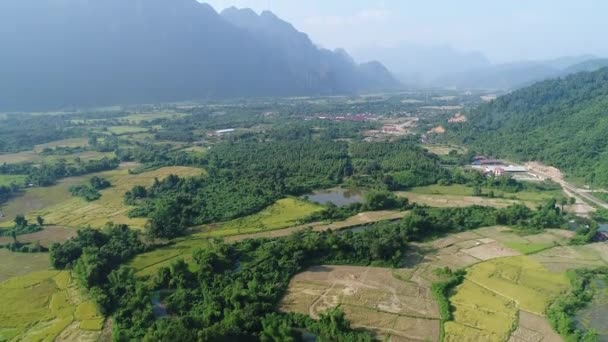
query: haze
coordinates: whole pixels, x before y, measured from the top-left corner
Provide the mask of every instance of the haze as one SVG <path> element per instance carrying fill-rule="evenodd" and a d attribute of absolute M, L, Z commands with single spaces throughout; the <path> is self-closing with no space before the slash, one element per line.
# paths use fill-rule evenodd
<path fill-rule="evenodd" d="M 267 9 L 293 24 L 298 30 L 308 33 L 313 41 L 327 48 L 345 48 L 357 57 L 357 52 L 378 46 L 391 47 L 405 42 L 431 46 L 438 45 L 449 45 L 460 51 L 481 51 L 494 63 L 504 63 L 516 61 L 548 59 L 571 55 L 590 54 L 601 56 L 608 56 L 608 46 L 604 43 L 608 28 L 605 15 L 608 11 L 608 2 L 596 0 L 570 1 L 557 0 L 521 1 L 490 1 L 474 0 L 462 2 L 432 0 L 428 1 L 374 1 L 370 0 L 336 1 L 313 0 L 307 1 L 237 0 L 212 0 L 207 2 L 219 11 L 231 6 L 252 8 L 258 12 Z"/>

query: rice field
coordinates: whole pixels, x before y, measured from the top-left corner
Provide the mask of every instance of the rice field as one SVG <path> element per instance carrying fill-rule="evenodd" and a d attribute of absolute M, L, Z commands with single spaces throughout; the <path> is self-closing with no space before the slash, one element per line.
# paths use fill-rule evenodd
<path fill-rule="evenodd" d="M 50 270 L 49 253 L 15 253 L 5 249 L 0 249 L 0 283 L 14 277 L 24 276 L 29 273 L 47 270 Z M 0 306 L 0 312 L 2 307 Z"/>
<path fill-rule="evenodd" d="M 403 282 L 394 277 L 390 269 L 369 267 L 345 266 L 315 266 L 293 277 L 290 283 L 286 294 L 279 304 L 279 310 L 286 312 L 297 312 L 309 315 L 314 318 L 329 308 L 340 305 L 353 327 L 371 330 L 380 338 L 404 338 L 418 340 L 432 339 L 437 340 L 439 336 L 439 314 L 428 287 L 412 282 Z"/>
<path fill-rule="evenodd" d="M 410 203 L 417 203 L 435 207 L 465 207 L 474 205 L 494 207 L 497 208 L 504 208 L 516 204 L 521 203 L 531 208 L 535 208 L 537 204 L 533 202 L 523 202 L 515 200 L 499 198 L 493 198 L 474 196 L 451 195 L 429 194 L 425 194 L 410 192 L 396 192 L 397 196 L 409 198 L 408 199 Z"/>
<path fill-rule="evenodd" d="M 0 340 L 51 341 L 57 338 L 71 326 L 70 335 L 76 340 L 82 340 L 82 336 L 99 336 L 104 320 L 98 311 L 94 303 L 83 298 L 72 280 L 68 271 L 38 271 L 19 277 L 15 277 L 0 283 L 0 301 L 2 305 L 0 312 Z"/>
<path fill-rule="evenodd" d="M 107 179 L 112 183 L 112 187 L 100 191 L 102 195 L 99 200 L 90 202 L 78 197 L 74 197 L 70 194 L 49 205 L 29 213 L 28 217 L 34 218 L 38 215 L 42 216 L 47 224 L 51 224 L 69 227 L 79 227 L 90 226 L 96 228 L 102 227 L 108 222 L 113 222 L 117 224 L 127 224 L 135 228 L 143 228 L 146 218 L 130 218 L 126 215 L 133 207 L 124 204 L 124 194 L 136 185 L 149 186 L 153 184 L 155 178 L 162 179 L 171 174 L 186 177 L 200 175 L 203 171 L 202 169 L 187 167 L 164 167 L 159 169 L 139 174 L 129 174 L 127 169 L 114 170 L 96 174 Z M 92 175 L 80 178 L 80 183 L 86 182 Z"/>

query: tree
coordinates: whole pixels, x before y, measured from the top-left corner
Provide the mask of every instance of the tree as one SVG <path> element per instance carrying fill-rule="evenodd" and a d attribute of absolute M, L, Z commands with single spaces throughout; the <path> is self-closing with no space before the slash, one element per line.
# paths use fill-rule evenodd
<path fill-rule="evenodd" d="M 14 230 L 15 229 L 11 230 L 11 236 L 13 239 L 14 244 L 17 245 L 18 243 L 16 231 Z"/>
<path fill-rule="evenodd" d="M 36 220 L 38 225 L 41 227 L 42 227 L 44 223 L 44 219 L 40 216 L 37 216 Z"/>
<path fill-rule="evenodd" d="M 568 201 L 570 205 L 574 205 L 576 202 L 576 198 L 574 197 L 570 197 L 568 200 Z"/>
<path fill-rule="evenodd" d="M 569 200 L 566 197 L 562 197 L 561 199 L 560 197 L 561 212 L 564 213 L 564 206 L 568 204 Z"/>
<path fill-rule="evenodd" d="M 28 221 L 25 219 L 24 215 L 17 215 L 14 220 L 15 225 L 18 227 L 25 227 L 28 225 Z"/>

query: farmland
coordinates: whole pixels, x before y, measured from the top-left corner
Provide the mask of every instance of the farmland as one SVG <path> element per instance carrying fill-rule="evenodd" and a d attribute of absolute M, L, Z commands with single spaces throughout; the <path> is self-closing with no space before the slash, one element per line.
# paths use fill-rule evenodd
<path fill-rule="evenodd" d="M 133 208 L 124 204 L 123 194 L 136 185 L 150 186 L 155 178 L 162 179 L 170 174 L 174 174 L 185 177 L 199 175 L 203 172 L 201 169 L 184 167 L 165 167 L 153 171 L 130 175 L 127 168 L 99 173 L 98 176 L 109 179 L 113 186 L 101 191 L 102 196 L 98 201 L 90 202 L 78 197 L 73 197 L 68 190 L 71 185 L 86 183 L 91 176 L 67 178 L 56 185 L 46 188 L 36 188 L 28 189 L 24 195 L 16 198 L 10 202 L 2 209 L 6 216 L 5 221 L 8 225 L 16 214 L 24 213 L 28 218 L 33 220 L 38 215 L 42 216 L 47 224 L 51 224 L 70 227 L 83 227 L 89 225 L 93 227 L 101 227 L 107 222 L 128 224 L 137 228 L 142 228 L 146 220 L 127 217 L 127 212 Z"/>
<path fill-rule="evenodd" d="M 347 316 L 355 326 L 365 327 L 397 342 L 400 338 L 423 341 L 425 336 L 439 337 L 439 317 L 433 300 L 427 301 L 431 284 L 439 279 L 433 270 L 446 266 L 454 269 L 467 268 L 467 278 L 457 289 L 450 300 L 455 307 L 454 320 L 446 323 L 444 328 L 446 339 L 457 341 L 466 336 L 472 340 L 506 340 L 517 327 L 521 308 L 534 312 L 542 313 L 549 300 L 568 287 L 565 275 L 552 273 L 529 257 L 521 256 L 522 252 L 505 246 L 509 242 L 517 242 L 523 245 L 531 244 L 535 241 L 551 241 L 552 245 L 567 243 L 569 234 L 559 230 L 551 230 L 538 235 L 521 236 L 507 227 L 489 227 L 453 234 L 428 242 L 416 244 L 406 257 L 407 267 L 393 270 L 364 267 L 340 266 L 329 265 L 312 268 L 293 277 L 286 295 L 281 302 L 280 308 L 285 311 L 305 313 L 314 317 L 324 309 L 338 305 L 344 307 Z M 417 290 L 415 299 L 407 297 L 412 295 L 412 288 Z M 542 317 L 538 316 L 546 328 L 551 329 Z M 366 310 L 352 310 L 362 307 Z"/>
<path fill-rule="evenodd" d="M 562 196 L 561 191 L 535 191 L 527 190 L 515 192 L 501 192 L 501 191 L 489 188 L 481 188 L 482 193 L 487 193 L 492 190 L 494 191 L 497 197 L 511 200 L 522 201 L 527 203 L 532 202 L 542 202 L 552 198 L 558 198 Z M 461 185 L 451 185 L 447 186 L 439 185 L 428 185 L 430 186 L 416 187 L 408 191 L 411 193 L 425 195 L 436 195 L 459 196 L 468 197 L 473 196 L 474 191 L 473 187 Z"/>
<path fill-rule="evenodd" d="M 80 295 L 75 283 L 71 279 L 69 272 L 63 271 L 37 271 L 24 276 L 15 277 L 0 283 L 0 301 L 4 304 L 0 313 L 0 340 L 86 340 L 95 341 L 100 333 L 104 320 L 97 311 L 95 304 L 87 300 Z"/>

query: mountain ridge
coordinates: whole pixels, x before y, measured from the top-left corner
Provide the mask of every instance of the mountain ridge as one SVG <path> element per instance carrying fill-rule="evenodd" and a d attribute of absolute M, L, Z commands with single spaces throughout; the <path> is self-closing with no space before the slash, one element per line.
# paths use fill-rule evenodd
<path fill-rule="evenodd" d="M 390 74 L 371 75 L 334 52 L 317 48 L 306 35 L 270 12 L 252 16 L 253 20 L 265 25 L 256 30 L 235 24 L 206 4 L 191 0 L 120 0 L 86 1 L 74 0 L 25 2 L 18 0 L 5 0 L 0 3 L 0 36 L 5 48 L 0 58 L 0 110 L 31 110 L 104 105 L 159 102 L 239 97 L 347 94 L 400 86 Z"/>

